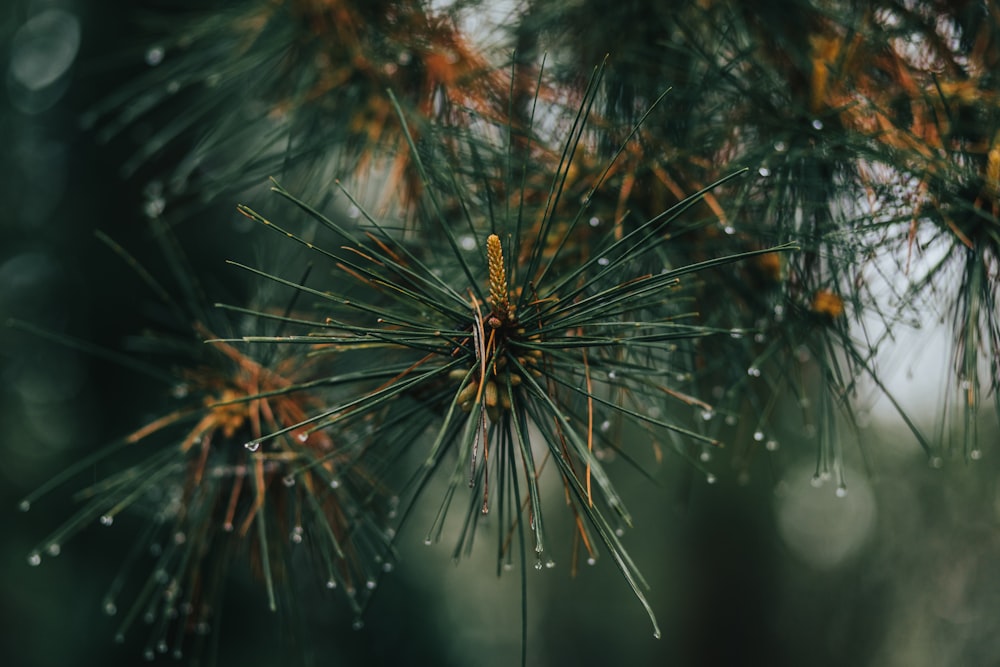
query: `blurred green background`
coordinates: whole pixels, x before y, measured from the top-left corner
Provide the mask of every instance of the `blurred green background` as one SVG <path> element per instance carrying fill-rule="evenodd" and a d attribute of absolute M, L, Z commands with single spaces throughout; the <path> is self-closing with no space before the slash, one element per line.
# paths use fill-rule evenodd
<path fill-rule="evenodd" d="M 788 428 L 779 448 L 753 464 L 748 477 L 718 465 L 718 483 L 711 485 L 674 461 L 654 473 L 658 486 L 612 463 L 637 522 L 624 541 L 651 584 L 651 601 L 664 631 L 659 641 L 612 563 L 606 559 L 570 578 L 569 553 L 555 553 L 556 567 L 528 572 L 528 662 L 532 665 L 995 665 L 1000 654 L 1000 577 L 995 566 L 1000 553 L 1000 502 L 995 425 L 983 422 L 984 460 L 969 464 L 956 460 L 934 469 L 901 423 L 879 404 L 866 415 L 860 441 L 843 442 L 849 466 L 847 497 L 837 498 L 833 484 L 812 486 L 814 448 L 810 435 Z M 96 228 L 140 254 L 150 242 L 142 222 L 148 206 L 156 206 L 155 173 L 122 178 L 118 167 L 143 131 L 105 146 L 79 127 L 80 114 L 147 65 L 137 10 L 88 0 L 60 2 L 6 2 L 0 10 L 0 64 L 6 77 L 0 129 L 0 319 L 16 318 L 114 349 L 143 326 L 145 295 L 129 272 L 92 235 Z M 101 599 L 138 527 L 126 521 L 87 529 L 38 567 L 29 567 L 26 555 L 66 516 L 69 492 L 55 494 L 27 512 L 18 512 L 18 499 L 84 454 L 140 423 L 156 397 L 134 375 L 84 353 L 5 327 L 0 330 L 0 515 L 5 537 L 0 544 L 0 654 L 7 666 L 122 665 L 141 663 L 145 637 L 140 623 L 120 645 L 113 641 L 119 619 L 102 614 Z M 398 538 L 401 562 L 381 583 L 359 632 L 351 629 L 351 616 L 324 590 L 303 590 L 301 616 L 291 620 L 295 637 L 267 609 L 262 591 L 245 575 L 232 583 L 216 634 L 221 665 L 296 664 L 300 652 L 313 664 L 512 665 L 520 660 L 521 604 L 518 572 L 495 578 L 493 555 L 485 548 L 457 565 L 450 561 L 451 543 L 424 547 L 421 540 L 437 504 L 424 501 Z M 194 263 L 221 293 L 239 295 L 239 283 L 228 277 L 222 260 L 251 252 L 252 244 L 233 202 L 214 203 L 197 230 L 185 229 Z M 891 380 L 916 413 L 930 413 L 928 385 L 942 380 L 926 373 L 928 351 L 904 336 L 893 355 L 900 369 Z M 750 435 L 735 428 L 724 438 L 731 442 Z"/>

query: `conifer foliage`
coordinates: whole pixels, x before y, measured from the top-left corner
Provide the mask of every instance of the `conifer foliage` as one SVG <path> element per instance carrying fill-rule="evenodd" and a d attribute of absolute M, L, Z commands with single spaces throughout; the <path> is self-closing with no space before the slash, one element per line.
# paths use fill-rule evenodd
<path fill-rule="evenodd" d="M 62 485 L 74 488 L 80 505 L 27 555 L 31 566 L 59 553 L 75 535 L 128 513 L 145 525 L 103 601 L 104 611 L 120 618 L 119 637 L 145 629 L 145 655 L 203 656 L 223 604 L 230 570 L 249 569 L 272 610 L 305 615 L 300 587 L 333 588 L 359 629 L 380 579 L 416 546 L 401 535 L 454 543 L 453 558 L 493 549 L 499 574 L 527 596 L 529 569 L 609 560 L 661 636 L 641 563 L 629 553 L 623 533 L 656 530 L 635 523 L 619 478 L 662 479 L 661 468 L 682 466 L 707 485 L 726 475 L 745 481 L 759 459 L 774 456 L 790 421 L 817 434 L 815 484 L 834 480 L 837 496 L 848 493 L 843 436 L 873 392 L 893 405 L 932 464 L 982 457 L 982 414 L 1000 411 L 1000 11 L 992 2 L 866 2 L 605 1 L 430 4 L 421 0 L 245 0 L 156 14 L 143 71 L 111 91 L 83 119 L 91 137 L 131 151 L 121 170 L 130 183 L 156 173 L 157 206 L 145 211 L 158 256 L 148 261 L 99 232 L 103 245 L 132 271 L 162 315 L 139 338 L 147 355 L 105 348 L 22 321 L 11 322 L 21 333 L 93 352 L 169 385 L 169 408 L 136 416 L 133 430 L 55 477 L 20 502 L 26 512 Z M 879 353 L 899 328 L 949 322 L 952 375 L 938 423 L 959 423 L 960 443 L 933 436 L 890 394 L 880 372 Z M 254 225 L 255 261 L 220 257 L 216 271 L 239 276 L 251 298 L 216 297 L 189 260 L 188 232 L 222 201 Z M 412 526 L 427 504 L 433 508 L 430 525 Z"/>

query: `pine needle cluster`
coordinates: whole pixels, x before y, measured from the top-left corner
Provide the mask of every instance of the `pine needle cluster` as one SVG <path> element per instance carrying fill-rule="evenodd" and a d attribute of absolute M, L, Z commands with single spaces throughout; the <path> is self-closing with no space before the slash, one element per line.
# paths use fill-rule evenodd
<path fill-rule="evenodd" d="M 889 399 L 935 466 L 949 449 L 890 395 L 877 361 L 899 326 L 917 323 L 933 301 L 951 326 L 953 386 L 942 403 L 941 422 L 960 414 L 963 456 L 979 459 L 979 407 L 991 395 L 1000 416 L 1000 203 L 1000 116 L 997 112 L 1000 12 L 986 3 L 877 2 L 858 8 L 841 3 L 637 2 L 519 3 L 506 21 L 502 51 L 470 35 L 463 20 L 486 3 L 431 3 L 414 0 L 251 0 L 187 19 L 144 54 L 149 69 L 85 119 L 105 141 L 142 122 L 156 127 L 122 171 L 160 170 L 159 158 L 176 149 L 182 156 L 166 175 L 170 194 L 219 200 L 272 180 L 276 204 L 239 205 L 239 212 L 308 259 L 313 271 L 293 275 L 271 263 L 230 263 L 261 289 L 291 294 L 286 304 L 203 306 L 174 247 L 164 246 L 184 298 L 178 300 L 121 247 L 105 239 L 173 313 L 181 335 L 156 339 L 183 356 L 182 364 L 148 370 L 176 387 L 176 406 L 25 498 L 22 509 L 101 458 L 148 451 L 80 492 L 84 506 L 28 555 L 34 565 L 86 525 L 133 510 L 148 521 L 136 553 L 157 544 L 158 563 L 124 616 L 122 634 L 141 616 L 153 625 L 148 651 L 183 650 L 186 633 L 210 625 L 222 576 L 239 553 L 262 582 L 271 608 L 295 604 L 285 587 L 297 549 L 308 552 L 317 581 L 340 590 L 357 617 L 396 550 L 395 536 L 418 502 L 439 502 L 425 542 L 456 536 L 454 558 L 470 552 L 478 535 L 494 535 L 497 574 L 518 567 L 524 592 L 528 567 L 611 558 L 660 635 L 641 572 L 620 538 L 632 522 L 611 458 L 652 478 L 651 467 L 672 454 L 713 483 L 719 470 L 708 465 L 728 436 L 735 473 L 744 480 L 754 458 L 776 451 L 791 411 L 817 439 L 815 483 L 835 478 L 838 496 L 847 493 L 843 427 L 860 440 L 855 419 L 865 385 Z M 549 530 L 556 507 L 570 513 L 571 535 Z M 104 603 L 112 613 L 132 565 L 126 565 Z M 443 498 L 428 498 L 435 474 L 446 478 Z"/>

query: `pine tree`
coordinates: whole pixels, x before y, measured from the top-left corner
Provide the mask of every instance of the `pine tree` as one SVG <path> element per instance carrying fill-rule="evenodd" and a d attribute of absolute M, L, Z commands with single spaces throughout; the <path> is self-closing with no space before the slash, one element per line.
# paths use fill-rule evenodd
<path fill-rule="evenodd" d="M 109 526 L 115 534 L 94 572 L 104 578 L 92 605 L 114 619 L 96 629 L 125 644 L 109 660 L 165 654 L 197 664 L 238 660 L 468 662 L 470 638 L 497 632 L 497 664 L 673 658 L 682 662 L 797 662 L 801 647 L 734 609 L 708 607 L 683 579 L 767 598 L 779 558 L 774 547 L 749 544 L 772 526 L 736 502 L 751 529 L 715 512 L 723 492 L 775 506 L 777 530 L 809 519 L 783 501 L 809 461 L 805 483 L 855 511 L 837 546 L 822 550 L 781 533 L 817 567 L 845 562 L 874 531 L 874 481 L 894 455 L 864 430 L 873 404 L 890 405 L 908 450 L 929 464 L 911 480 L 986 457 L 1000 408 L 1000 116 L 997 111 L 1000 9 L 981 2 L 607 2 L 431 3 L 418 0 L 247 0 L 155 8 L 124 49 L 116 43 L 73 77 L 100 85 L 78 120 L 115 177 L 98 179 L 125 208 L 123 221 L 72 220 L 72 239 L 93 233 L 79 270 L 102 291 L 84 304 L 92 329 L 12 301 L 8 347 L 114 373 L 104 446 L 85 435 L 62 473 L 15 456 L 41 483 L 17 485 L 28 564 L 36 567 Z M 60 50 L 90 29 L 71 12 L 27 8 L 5 21 L 15 113 L 38 115 L 58 100 Z M 900 337 L 942 322 L 948 333 L 948 378 L 934 415 L 915 414 L 890 388 Z M 421 570 L 444 579 L 439 563 L 459 562 L 467 585 L 489 587 L 457 627 L 443 628 L 433 613 L 442 584 L 417 585 Z M 644 615 L 661 648 L 587 639 L 578 646 L 546 636 L 549 631 L 638 625 Z M 676 539 L 688 530 L 698 557 L 676 572 L 642 543 Z M 596 601 L 593 571 L 615 573 L 614 625 Z M 21 250 L 0 271 L 47 280 L 36 255 Z M 835 651 L 841 662 L 873 661 L 881 650 L 861 626 L 857 649 Z M 715 522 L 740 536 L 729 558 L 707 543 Z M 671 499 L 693 509 L 689 523 L 661 519 Z M 557 601 L 537 602 L 560 573 L 566 582 Z M 22 398 L 18 421 L 30 425 L 31 400 Z M 37 230 L 23 223 L 18 248 Z"/>

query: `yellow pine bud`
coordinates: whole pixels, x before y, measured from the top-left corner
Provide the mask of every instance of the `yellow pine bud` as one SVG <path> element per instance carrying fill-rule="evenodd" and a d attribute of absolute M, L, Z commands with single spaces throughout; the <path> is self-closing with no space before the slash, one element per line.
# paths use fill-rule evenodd
<path fill-rule="evenodd" d="M 494 315 L 502 324 L 507 321 L 509 313 L 509 290 L 505 270 L 501 243 L 499 237 L 495 234 L 491 234 L 487 240 L 487 248 L 489 279 L 490 301 Z"/>

